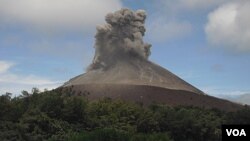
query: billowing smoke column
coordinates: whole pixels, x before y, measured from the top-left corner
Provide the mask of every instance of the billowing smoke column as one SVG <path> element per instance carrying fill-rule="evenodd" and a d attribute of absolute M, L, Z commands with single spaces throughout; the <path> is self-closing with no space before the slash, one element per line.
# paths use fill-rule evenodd
<path fill-rule="evenodd" d="M 144 22 L 145 24 L 146 14 L 144 10 L 132 11 L 128 9 L 122 9 L 113 13 L 107 14 L 105 19 L 107 23 L 103 25 L 97 27 L 97 32 L 95 36 L 96 40 L 95 45 L 95 56 L 91 65 L 88 70 L 102 69 L 106 69 L 112 66 L 118 61 L 126 59 L 135 59 L 133 58 L 147 59 L 150 54 L 150 49 L 151 45 L 143 42 L 143 38 L 145 31 Z"/>

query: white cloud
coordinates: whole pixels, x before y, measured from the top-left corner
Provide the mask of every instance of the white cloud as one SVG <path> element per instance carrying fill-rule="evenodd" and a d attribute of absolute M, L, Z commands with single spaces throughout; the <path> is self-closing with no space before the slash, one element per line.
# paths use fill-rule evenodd
<path fill-rule="evenodd" d="M 250 15 L 249 17 L 250 9 L 250 2 L 248 1 L 234 1 L 236 2 L 231 2 L 223 5 L 218 8 L 209 14 L 208 18 L 208 22 L 206 25 L 205 30 L 208 41 L 215 45 L 233 50 L 239 52 L 249 52 L 250 50 Z"/>
<path fill-rule="evenodd" d="M 68 30 L 66 29 L 73 30 L 85 30 L 91 29 L 96 26 L 96 24 L 102 23 L 104 21 L 104 17 L 107 13 L 121 8 L 121 4 L 120 0 L 0 0 L 0 20 L 3 24 L 4 21 L 7 24 L 11 23 L 14 24 L 19 24 L 21 23 L 28 26 L 35 27 L 42 30 Z"/>
<path fill-rule="evenodd" d="M 148 30 L 147 34 L 149 34 L 149 37 L 157 41 L 164 41 L 168 40 L 177 39 L 181 37 L 189 35 L 194 30 L 192 29 L 197 29 L 202 28 L 197 23 L 193 23 L 193 22 L 194 21 L 190 20 L 190 16 L 192 19 L 194 14 L 196 17 L 198 14 L 198 19 L 201 15 L 202 16 L 212 9 L 214 9 L 222 4 L 230 2 L 235 0 L 174 0 L 176 1 L 170 0 L 158 0 L 155 5 L 155 9 L 158 9 L 153 13 L 153 17 L 148 25 Z M 194 25 L 197 27 L 192 27 Z M 197 19 L 197 17 L 196 18 L 193 19 Z"/>
<path fill-rule="evenodd" d="M 45 89 L 43 88 L 51 89 L 55 88 L 61 85 L 62 85 L 62 81 L 55 81 L 47 78 L 43 78 L 38 76 L 32 75 L 23 75 L 12 73 L 9 69 L 14 66 L 13 63 L 7 63 L 7 61 L 0 61 L 0 65 L 3 64 L 7 66 L 3 69 L 1 69 L 2 71 L 2 73 L 0 73 L 0 94 L 2 94 L 6 92 L 12 92 L 10 93 L 21 94 L 19 93 L 23 90 L 30 90 L 34 87 L 36 87 L 40 89 Z"/>
<path fill-rule="evenodd" d="M 152 39 L 156 41 L 165 41 L 170 40 L 172 39 L 181 37 L 191 32 L 192 28 L 191 24 L 187 22 L 180 22 L 166 21 L 158 19 L 150 23 L 147 30 L 149 35 L 148 36 Z"/>
<path fill-rule="evenodd" d="M 13 67 L 13 63 L 11 62 L 4 61 L 0 61 L 0 74 L 3 73 L 7 72 L 12 65 Z"/>

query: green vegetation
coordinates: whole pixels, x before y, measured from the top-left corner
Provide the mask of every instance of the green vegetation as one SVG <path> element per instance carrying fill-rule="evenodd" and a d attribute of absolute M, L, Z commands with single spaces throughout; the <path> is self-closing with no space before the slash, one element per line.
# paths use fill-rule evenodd
<path fill-rule="evenodd" d="M 0 139 L 4 141 L 65 141 L 152 141 L 219 141 L 221 134 L 220 127 L 222 123 L 231 124 L 250 124 L 250 110 L 248 107 L 236 112 L 225 112 L 214 109 L 205 109 L 193 107 L 170 107 L 163 105 L 154 104 L 148 107 L 141 106 L 143 105 L 126 102 L 119 100 L 113 100 L 106 98 L 93 102 L 88 101 L 82 93 L 76 94 L 69 90 L 63 92 L 59 89 L 51 91 L 46 91 L 41 93 L 38 89 L 33 89 L 31 94 L 24 90 L 20 97 L 11 98 L 11 94 L 7 93 L 0 97 Z"/>

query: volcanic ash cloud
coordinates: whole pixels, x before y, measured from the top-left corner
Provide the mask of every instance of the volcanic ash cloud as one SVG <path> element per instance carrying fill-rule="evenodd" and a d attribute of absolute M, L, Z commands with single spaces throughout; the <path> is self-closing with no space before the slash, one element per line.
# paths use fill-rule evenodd
<path fill-rule="evenodd" d="M 106 69 L 110 67 L 118 61 L 121 60 L 138 58 L 147 60 L 150 54 L 150 49 L 151 45 L 147 43 L 144 43 L 143 38 L 144 34 L 146 30 L 144 25 L 146 17 L 146 14 L 144 10 L 138 10 L 134 12 L 128 9 L 122 9 L 113 13 L 107 14 L 105 20 L 106 20 L 106 24 L 97 27 L 97 32 L 95 36 L 96 40 L 95 45 L 95 56 L 92 63 L 89 67 L 88 71 L 98 69 Z"/>

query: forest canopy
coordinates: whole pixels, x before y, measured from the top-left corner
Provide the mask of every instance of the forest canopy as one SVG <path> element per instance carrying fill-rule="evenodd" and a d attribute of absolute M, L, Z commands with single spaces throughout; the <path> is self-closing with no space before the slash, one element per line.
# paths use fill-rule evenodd
<path fill-rule="evenodd" d="M 221 124 L 250 124 L 250 110 L 247 106 L 241 110 L 233 112 L 227 112 L 214 109 L 206 109 L 194 107 L 186 107 L 182 106 L 172 107 L 166 105 L 154 104 L 146 107 L 139 103 L 133 103 L 105 98 L 95 101 L 90 101 L 82 94 L 77 95 L 73 92 L 69 90 L 64 92 L 60 89 L 49 91 L 40 92 L 35 87 L 31 93 L 23 91 L 21 95 L 17 97 L 11 97 L 10 92 L 0 96 L 0 138 L 4 141 L 47 141 L 97 141 L 173 141 L 183 141 L 184 138 L 187 141 L 201 140 L 206 141 L 217 141 L 221 140 Z"/>

